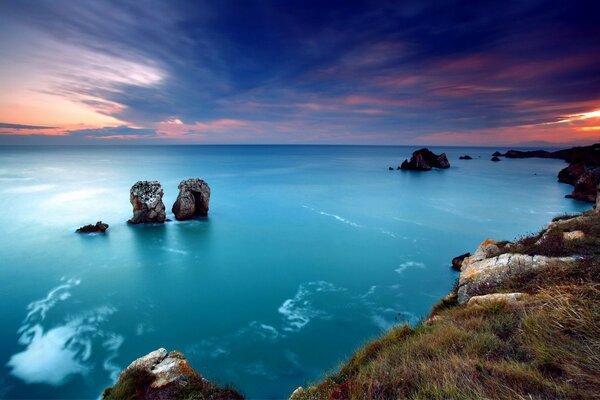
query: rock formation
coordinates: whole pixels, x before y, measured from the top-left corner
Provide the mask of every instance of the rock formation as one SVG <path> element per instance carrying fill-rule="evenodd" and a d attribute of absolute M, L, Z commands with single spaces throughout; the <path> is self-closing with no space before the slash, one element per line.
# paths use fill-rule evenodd
<path fill-rule="evenodd" d="M 468 155 L 462 155 L 464 156 L 460 156 L 459 159 L 462 160 L 472 160 L 472 157 Z"/>
<path fill-rule="evenodd" d="M 460 271 L 463 263 L 464 259 L 472 255 L 469 253 L 465 253 L 452 259 L 452 268 L 455 270 Z"/>
<path fill-rule="evenodd" d="M 443 169 L 451 167 L 445 153 L 437 155 L 426 148 L 414 151 L 410 160 L 406 160 L 401 164 L 400 169 L 405 170 L 424 171 L 428 171 L 434 168 L 439 168 Z"/>
<path fill-rule="evenodd" d="M 600 166 L 595 168 L 586 168 L 582 175 L 577 180 L 574 184 L 574 188 L 571 194 L 565 196 L 571 198 L 582 201 L 595 203 L 597 198 L 597 188 L 600 183 Z"/>
<path fill-rule="evenodd" d="M 103 394 L 102 399 L 107 400 L 137 399 L 148 400 L 189 399 L 193 398 L 204 399 L 243 399 L 243 396 L 232 389 L 221 388 L 204 379 L 197 371 L 192 368 L 183 354 L 175 351 L 168 352 L 164 348 L 160 348 L 132 362 L 120 375 L 114 386 L 106 389 Z"/>
<path fill-rule="evenodd" d="M 498 151 L 497 151 L 493 153 L 492 156 L 492 157 L 496 157 L 503 156 L 501 155 L 503 154 Z"/>
<path fill-rule="evenodd" d="M 108 229 L 109 225 L 100 221 L 98 221 L 95 225 L 93 224 L 89 224 L 81 227 L 76 230 L 76 233 L 103 233 Z"/>
<path fill-rule="evenodd" d="M 161 185 L 158 181 L 139 181 L 132 186 L 130 193 L 130 201 L 133 207 L 133 217 L 127 222 L 131 224 L 148 223 L 162 223 L 166 220 L 165 207 L 162 200 L 163 192 Z"/>
<path fill-rule="evenodd" d="M 172 210 L 177 220 L 185 220 L 193 218 L 197 216 L 206 216 L 209 210 L 210 192 L 210 188 L 206 182 L 197 178 L 191 178 L 180 182 L 178 186 L 179 194 L 172 208 Z"/>
<path fill-rule="evenodd" d="M 497 162 L 501 161 L 499 157 L 497 156 L 495 156 L 491 158 L 491 161 L 496 162 Z"/>

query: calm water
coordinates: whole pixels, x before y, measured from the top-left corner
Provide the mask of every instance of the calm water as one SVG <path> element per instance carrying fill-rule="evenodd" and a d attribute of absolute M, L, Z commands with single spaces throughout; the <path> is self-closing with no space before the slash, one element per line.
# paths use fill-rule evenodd
<path fill-rule="evenodd" d="M 541 159 L 488 161 L 494 149 L 435 149 L 446 151 L 453 168 L 423 173 L 388 171 L 387 166 L 396 166 L 415 149 L 406 147 L 202 146 L 190 147 L 0 147 L 0 291 L 4 300 L 0 312 L 0 398 L 96 398 L 132 360 L 159 347 L 182 350 L 205 377 L 220 383 L 233 383 L 251 398 L 280 398 L 333 368 L 363 342 L 395 324 L 418 321 L 441 296 L 446 295 L 457 275 L 448 268 L 451 257 L 474 249 L 484 237 L 511 239 L 521 234 L 538 230 L 556 214 L 585 210 L 590 206 L 563 198 L 572 189 L 556 182 L 556 172 L 565 165 L 562 161 Z M 129 188 L 136 180 L 159 180 L 163 184 L 169 217 L 179 181 L 189 177 L 203 177 L 212 187 L 210 214 L 206 219 L 153 226 L 129 226 L 124 222 L 130 217 Z M 111 224 L 106 236 L 73 234 L 78 226 L 99 220 Z M 463 152 L 474 156 L 473 161 L 458 161 Z"/>

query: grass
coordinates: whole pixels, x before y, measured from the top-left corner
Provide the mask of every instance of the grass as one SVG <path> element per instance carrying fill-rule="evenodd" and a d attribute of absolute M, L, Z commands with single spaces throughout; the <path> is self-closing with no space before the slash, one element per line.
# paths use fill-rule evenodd
<path fill-rule="evenodd" d="M 154 399 L 202 400 L 240 400 L 244 398 L 243 396 L 233 389 L 228 387 L 222 388 L 201 378 L 194 370 L 185 376 L 185 385 L 167 385 L 161 389 L 159 395 L 158 390 L 150 390 L 149 386 L 155 379 L 155 375 L 145 369 L 138 368 L 134 368 L 125 371 L 114 386 L 105 389 L 102 398 L 104 400 L 131 400 Z"/>
<path fill-rule="evenodd" d="M 600 222 L 593 214 L 589 219 L 565 220 L 558 230 L 499 244 L 501 249 L 518 249 L 527 254 L 585 254 L 575 266 L 550 269 L 541 274 L 534 271 L 515 276 L 501 285 L 498 292 L 524 292 L 529 295 L 522 301 L 512 304 L 500 303 L 472 306 L 458 306 L 455 291 L 435 305 L 429 319 L 413 328 L 407 325 L 398 327 L 358 349 L 352 357 L 324 379 L 308 389 L 298 399 L 494 399 L 600 399 L 600 256 L 599 252 Z M 563 240 L 563 231 L 583 230 L 586 234 L 582 240 L 569 242 Z"/>

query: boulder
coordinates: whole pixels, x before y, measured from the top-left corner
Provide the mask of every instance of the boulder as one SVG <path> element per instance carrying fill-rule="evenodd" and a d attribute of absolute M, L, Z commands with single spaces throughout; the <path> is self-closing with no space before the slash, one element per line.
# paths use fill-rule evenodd
<path fill-rule="evenodd" d="M 465 156 L 460 156 L 459 159 L 462 160 L 472 160 L 472 157 L 468 155 L 463 155 Z"/>
<path fill-rule="evenodd" d="M 491 158 L 491 161 L 496 162 L 497 162 L 501 161 L 499 157 L 497 156 L 495 156 Z"/>
<path fill-rule="evenodd" d="M 514 304 L 526 296 L 522 293 L 494 293 L 492 294 L 474 296 L 469 299 L 467 304 L 468 306 L 479 305 L 486 305 L 496 303 L 503 303 Z"/>
<path fill-rule="evenodd" d="M 471 254 L 470 253 L 466 253 L 464 254 L 463 254 L 453 258 L 452 261 L 452 268 L 455 270 L 460 271 L 461 269 L 462 263 L 465 258 L 471 256 Z"/>
<path fill-rule="evenodd" d="M 424 148 L 413 152 L 410 161 L 406 160 L 401 164 L 400 169 L 404 170 L 423 171 L 428 171 L 435 168 L 445 169 L 451 167 L 445 153 L 437 155 L 426 148 Z"/>
<path fill-rule="evenodd" d="M 120 400 L 126 398 L 134 398 L 142 400 L 160 400 L 192 398 L 197 398 L 240 399 L 244 398 L 232 389 L 222 389 L 203 378 L 196 370 L 192 368 L 183 354 L 176 351 L 168 352 L 165 348 L 160 348 L 132 362 L 120 375 L 114 386 L 105 390 L 101 399 L 110 400 Z"/>
<path fill-rule="evenodd" d="M 390 166 L 389 168 L 388 166 L 388 170 L 393 171 L 394 169 L 394 168 Z"/>
<path fill-rule="evenodd" d="M 161 185 L 158 181 L 139 181 L 132 186 L 130 193 L 130 201 L 133 207 L 133 217 L 127 222 L 131 224 L 150 223 L 162 223 L 166 220 L 165 207 L 162 200 L 163 192 Z"/>
<path fill-rule="evenodd" d="M 191 178 L 186 180 L 181 181 L 178 186 L 179 194 L 172 208 L 172 210 L 177 220 L 185 220 L 200 216 L 208 216 L 210 196 L 210 188 L 206 182 L 197 178 Z"/>
<path fill-rule="evenodd" d="M 76 230 L 76 233 L 103 233 L 108 229 L 109 225 L 100 221 L 99 221 L 95 224 L 89 224 L 81 227 Z"/>

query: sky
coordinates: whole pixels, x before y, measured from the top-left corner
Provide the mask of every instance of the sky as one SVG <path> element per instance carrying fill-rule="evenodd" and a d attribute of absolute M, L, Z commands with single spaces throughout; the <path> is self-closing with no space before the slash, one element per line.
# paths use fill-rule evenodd
<path fill-rule="evenodd" d="M 370 1 L 222 0 L 208 1 L 0 0 L 0 144 L 403 144 L 436 145 L 585 144 L 600 141 L 600 6 L 590 1 Z"/>

